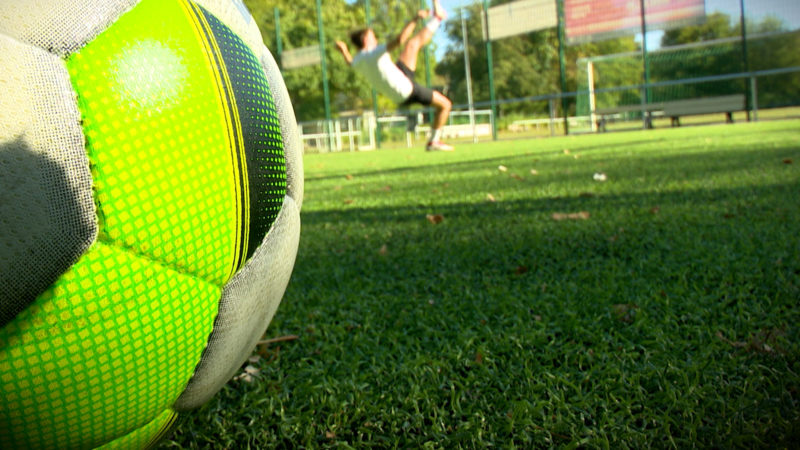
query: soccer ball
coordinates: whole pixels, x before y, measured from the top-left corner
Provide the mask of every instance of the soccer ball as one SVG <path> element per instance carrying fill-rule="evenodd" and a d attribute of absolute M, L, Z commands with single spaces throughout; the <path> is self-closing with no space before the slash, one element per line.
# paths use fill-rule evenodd
<path fill-rule="evenodd" d="M 214 395 L 248 357 L 275 312 L 290 277 L 298 245 L 303 188 L 300 138 L 282 77 L 253 20 L 240 0 L 1 0 L 0 5 L 0 393 L 0 448 L 55 447 L 145 447 L 166 434 L 178 413 L 198 406 Z"/>

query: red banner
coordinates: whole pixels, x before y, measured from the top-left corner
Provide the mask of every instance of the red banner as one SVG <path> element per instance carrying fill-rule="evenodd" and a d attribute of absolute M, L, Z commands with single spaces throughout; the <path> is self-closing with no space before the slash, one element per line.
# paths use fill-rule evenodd
<path fill-rule="evenodd" d="M 573 43 L 602 40 L 629 34 L 641 31 L 641 21 L 640 0 L 565 0 L 565 15 L 566 35 L 569 43 Z M 644 0 L 647 30 L 667 29 L 698 22 L 705 14 L 704 0 Z"/>

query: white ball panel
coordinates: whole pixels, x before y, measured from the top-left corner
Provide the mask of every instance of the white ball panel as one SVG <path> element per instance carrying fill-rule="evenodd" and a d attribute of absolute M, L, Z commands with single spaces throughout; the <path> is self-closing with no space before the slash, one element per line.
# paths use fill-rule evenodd
<path fill-rule="evenodd" d="M 137 4 L 140 0 L 105 0 L 99 2 L 95 0 L 1 0 L 0 5 L 0 32 L 63 57 L 80 48 L 110 25 L 123 13 Z"/>
<path fill-rule="evenodd" d="M 174 406 L 175 410 L 182 411 L 198 407 L 210 399 L 231 377 L 252 352 L 254 347 L 267 328 L 281 300 L 291 275 L 299 242 L 300 220 L 299 208 L 292 198 L 287 196 L 280 213 L 264 240 L 251 258 L 223 289 L 217 318 L 207 346 L 192 378 Z"/>
<path fill-rule="evenodd" d="M 89 162 L 85 152 L 79 114 L 67 71 L 59 58 L 40 49 L 0 34 L 0 147 L 0 268 L 0 322 L 4 323 L 10 314 L 15 315 L 24 305 L 10 305 L 10 302 L 28 302 L 46 288 L 80 256 L 95 238 L 97 231 Z"/>

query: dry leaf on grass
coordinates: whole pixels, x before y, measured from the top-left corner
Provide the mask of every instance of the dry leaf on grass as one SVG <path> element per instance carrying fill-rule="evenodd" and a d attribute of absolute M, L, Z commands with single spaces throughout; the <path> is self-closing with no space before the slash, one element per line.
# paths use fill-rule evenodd
<path fill-rule="evenodd" d="M 502 172 L 506 172 L 508 169 L 507 167 L 503 165 L 499 165 L 498 168 L 498 170 Z"/>
<path fill-rule="evenodd" d="M 626 304 L 614 304 L 612 307 L 615 317 L 620 321 L 626 323 L 632 323 L 635 317 L 636 311 L 638 309 L 638 305 L 631 303 Z"/>
<path fill-rule="evenodd" d="M 586 220 L 590 217 L 590 213 L 586 211 L 582 211 L 574 213 L 552 213 L 552 219 L 557 221 L 568 220 Z"/>
<path fill-rule="evenodd" d="M 281 336 L 279 337 L 262 340 L 257 343 L 259 345 L 266 345 L 274 343 L 289 341 L 291 341 L 299 339 L 299 335 L 284 335 L 286 336 Z"/>
<path fill-rule="evenodd" d="M 792 164 L 793 162 L 793 160 L 789 158 L 787 158 L 783 160 L 783 163 L 786 164 Z"/>
<path fill-rule="evenodd" d="M 382 255 L 386 255 L 388 252 L 388 248 L 386 244 L 383 244 L 378 251 L 379 254 Z"/>
<path fill-rule="evenodd" d="M 733 341 L 725 337 L 721 331 L 718 331 L 714 334 L 721 340 L 735 348 L 741 348 L 747 351 L 751 352 L 767 354 L 784 353 L 784 349 L 780 348 L 777 344 L 777 338 L 785 335 L 785 330 L 776 328 L 765 330 L 761 330 L 754 335 L 751 335 L 749 340 L 745 342 L 741 341 Z"/>
<path fill-rule="evenodd" d="M 491 202 L 495 202 L 496 200 L 494 196 L 490 193 L 488 193 L 487 196 L 487 200 Z"/>
<path fill-rule="evenodd" d="M 270 363 L 276 359 L 280 355 L 281 346 L 277 345 L 274 349 L 270 347 L 271 344 L 295 340 L 299 338 L 297 335 L 288 335 L 259 341 L 256 346 L 256 353 L 268 363 Z"/>
<path fill-rule="evenodd" d="M 531 175 L 537 175 L 540 173 L 535 169 L 531 169 L 530 171 Z"/>
<path fill-rule="evenodd" d="M 515 276 L 516 275 L 521 275 L 528 272 L 529 270 L 530 269 L 526 266 L 522 265 L 519 266 L 518 265 L 514 271 Z"/>
<path fill-rule="evenodd" d="M 726 343 L 734 347 L 739 348 L 743 348 L 747 346 L 747 342 L 737 341 L 733 341 L 725 337 L 721 331 L 717 331 L 715 334 L 718 338 L 722 340 Z"/>
<path fill-rule="evenodd" d="M 441 214 L 426 214 L 426 219 L 431 223 L 435 225 L 440 223 L 443 222 L 444 218 Z"/>
<path fill-rule="evenodd" d="M 253 382 L 260 373 L 260 369 L 256 368 L 257 367 L 251 365 L 247 365 L 244 369 L 242 373 L 234 377 L 234 380 L 238 381 L 240 380 L 249 383 Z"/>

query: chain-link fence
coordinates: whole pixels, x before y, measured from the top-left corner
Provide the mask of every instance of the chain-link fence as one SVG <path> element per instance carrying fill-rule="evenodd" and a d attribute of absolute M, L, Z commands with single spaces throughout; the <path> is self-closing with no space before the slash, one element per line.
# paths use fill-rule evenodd
<path fill-rule="evenodd" d="M 472 141 L 702 123 L 794 117 L 800 115 L 800 4 L 795 0 L 476 0 L 444 1 L 450 16 L 432 44 L 420 56 L 418 82 L 443 91 L 455 104 L 444 134 L 451 141 Z M 275 33 L 271 43 L 267 31 L 264 38 L 283 63 L 284 75 L 295 103 L 324 103 L 314 117 L 303 117 L 307 108 L 299 114 L 308 151 L 342 151 L 420 145 L 430 127 L 431 111 L 399 108 L 375 93 L 332 52 L 332 43 L 354 28 L 372 26 L 380 36 L 388 36 L 418 8 L 427 7 L 426 0 L 339 0 L 324 4 L 331 12 L 325 13 L 320 0 L 305 9 L 317 14 L 313 21 L 306 17 L 304 33 L 295 32 L 299 12 L 276 6 L 260 20 L 263 27 Z M 304 70 L 299 82 L 291 83 Z"/>

